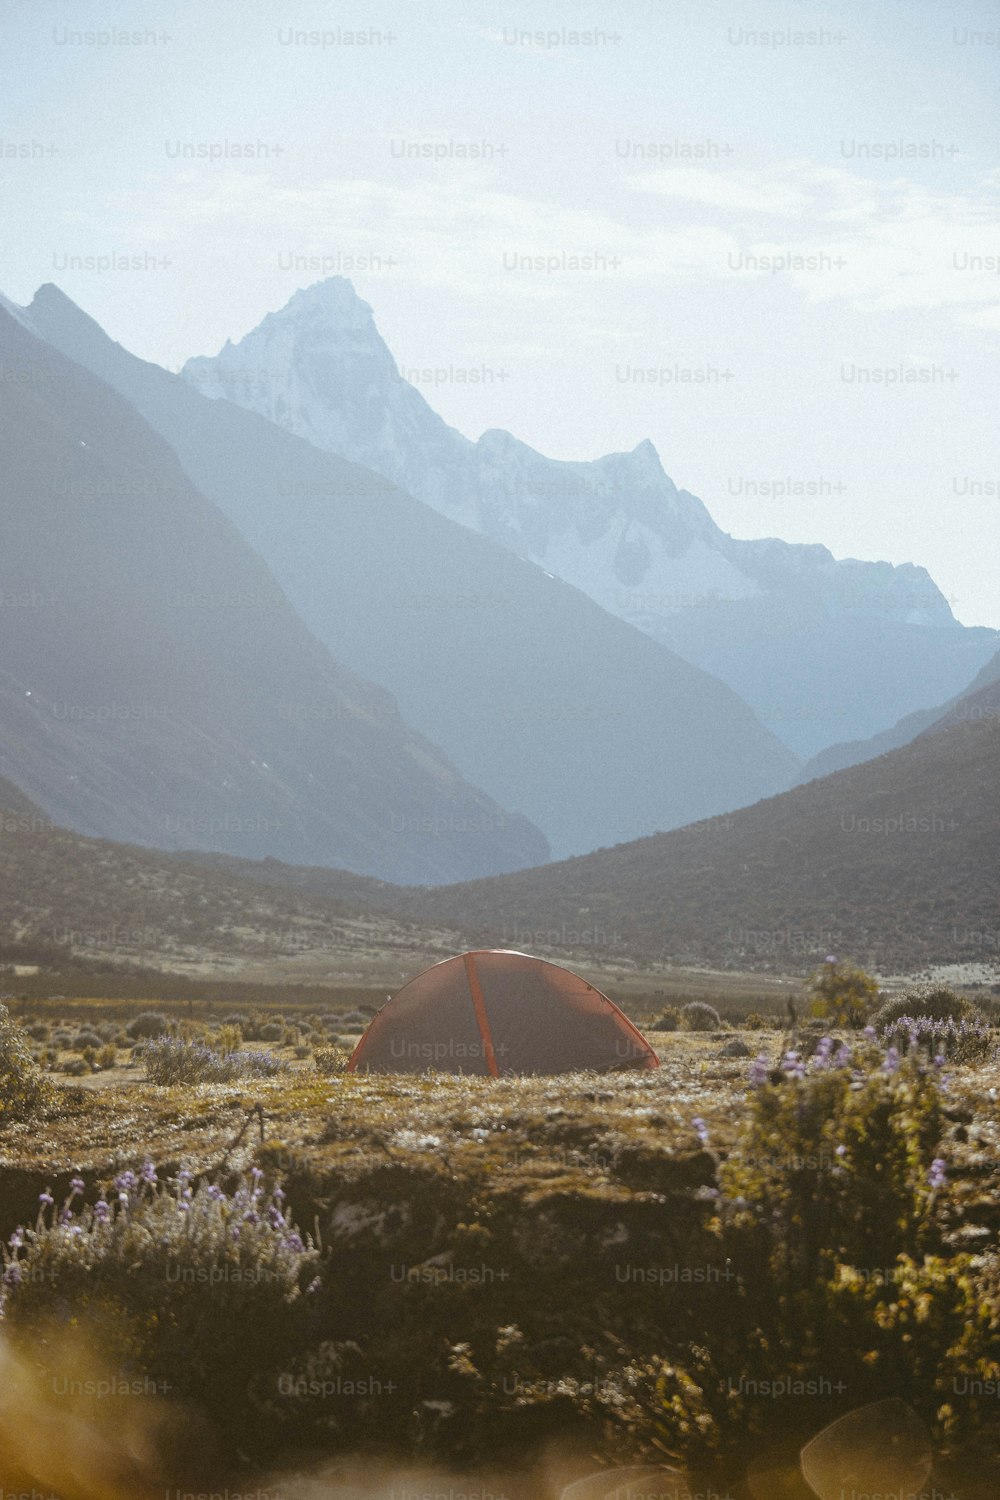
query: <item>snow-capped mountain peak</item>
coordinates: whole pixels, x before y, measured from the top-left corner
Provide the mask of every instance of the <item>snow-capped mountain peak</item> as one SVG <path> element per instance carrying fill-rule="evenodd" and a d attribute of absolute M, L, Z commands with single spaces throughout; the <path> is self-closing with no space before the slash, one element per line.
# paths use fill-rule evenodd
<path fill-rule="evenodd" d="M 630 450 L 583 461 L 550 459 L 503 429 L 487 429 L 475 442 L 446 424 L 402 373 L 378 331 L 373 313 L 346 278 L 334 277 L 300 291 L 235 345 L 227 344 L 217 357 L 189 359 L 182 374 L 206 395 L 231 399 L 335 454 L 374 469 L 448 517 L 488 536 L 587 593 L 603 607 L 731 683 L 795 749 L 808 754 L 834 738 L 871 733 L 931 697 L 943 698 L 963 686 L 995 646 L 991 631 L 979 642 L 940 639 L 941 673 L 933 685 L 921 675 L 921 653 L 929 648 L 912 630 L 957 631 L 949 606 L 924 569 L 834 559 L 825 547 L 764 539 L 738 542 L 720 530 L 699 498 L 674 485 L 648 438 Z M 875 637 L 883 641 L 874 654 L 888 675 L 897 648 L 907 662 L 871 692 L 859 685 L 857 655 L 870 653 Z M 865 700 L 863 712 L 825 706 L 832 690 L 818 684 L 823 677 L 850 701 Z M 795 706 L 812 694 L 821 707 Z"/>

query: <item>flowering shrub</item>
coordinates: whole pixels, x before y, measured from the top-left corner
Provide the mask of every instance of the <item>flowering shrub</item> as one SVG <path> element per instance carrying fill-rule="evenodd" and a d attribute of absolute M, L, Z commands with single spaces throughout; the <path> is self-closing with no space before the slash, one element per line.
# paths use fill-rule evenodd
<path fill-rule="evenodd" d="M 884 1265 L 924 1247 L 926 1213 L 932 1191 L 927 1178 L 943 1126 L 939 1091 L 933 1078 L 915 1057 L 901 1060 L 891 1047 L 882 1057 L 869 1034 L 858 1048 L 823 1037 L 808 1062 L 789 1051 L 775 1070 L 759 1057 L 751 1071 L 752 1090 L 740 1145 L 721 1170 L 721 1187 L 728 1196 L 754 1205 L 745 1212 L 767 1242 L 768 1260 L 787 1286 L 806 1287 L 830 1272 L 835 1262 Z"/>
<path fill-rule="evenodd" d="M 137 1172 L 128 1169 L 114 1179 L 113 1190 L 89 1206 L 83 1205 L 84 1182 L 74 1178 L 68 1199 L 58 1209 L 49 1191 L 42 1194 L 36 1225 L 16 1230 L 3 1250 L 4 1272 L 0 1308 L 6 1338 L 31 1349 L 33 1357 L 59 1359 L 59 1341 L 50 1337 L 54 1323 L 79 1325 L 121 1369 L 152 1378 L 163 1391 L 193 1400 L 222 1422 L 238 1420 L 250 1383 L 287 1359 L 304 1342 L 302 1315 L 316 1284 L 318 1252 L 288 1219 L 280 1186 L 265 1194 L 259 1168 L 229 1192 L 209 1180 L 194 1183 L 187 1170 L 163 1184 L 149 1161 Z"/>
<path fill-rule="evenodd" d="M 206 1045 L 165 1036 L 144 1043 L 139 1051 L 139 1058 L 144 1064 L 147 1078 L 153 1083 L 163 1085 L 207 1083 L 227 1083 L 250 1077 L 272 1077 L 284 1068 L 282 1061 L 269 1052 L 262 1050 L 240 1050 L 221 1055 Z"/>
<path fill-rule="evenodd" d="M 753 1065 L 747 1113 L 737 1145 L 719 1170 L 718 1259 L 735 1270 L 741 1292 L 705 1335 L 685 1349 L 666 1341 L 661 1355 L 624 1371 L 615 1422 L 648 1448 L 692 1464 L 728 1453 L 734 1457 L 781 1442 L 792 1450 L 826 1422 L 863 1403 L 894 1395 L 915 1404 L 943 1442 L 964 1440 L 981 1415 L 969 1404 L 959 1413 L 945 1404 L 953 1382 L 963 1371 L 988 1380 L 996 1374 L 997 1287 L 985 1288 L 979 1258 L 962 1255 L 943 1260 L 938 1205 L 948 1186 L 948 1165 L 938 1153 L 944 1123 L 939 1074 L 918 1058 L 880 1050 L 871 1031 L 852 1048 L 825 1036 L 810 1060 L 788 1051 L 776 1064 L 763 1055 Z M 774 1393 L 810 1395 L 807 1402 L 776 1401 Z"/>
<path fill-rule="evenodd" d="M 957 1063 L 967 1064 L 984 1060 L 996 1045 L 993 1032 L 985 1021 L 970 1017 L 959 1019 L 931 1019 L 926 1016 L 902 1015 L 883 1031 L 882 1040 L 902 1053 L 918 1053 L 933 1058 L 947 1058 Z"/>
<path fill-rule="evenodd" d="M 680 1023 L 682 1028 L 689 1031 L 709 1032 L 721 1029 L 721 1019 L 717 1010 L 709 1004 L 699 1001 L 694 1001 L 683 1006 L 680 1012 Z"/>
<path fill-rule="evenodd" d="M 9 1121 L 22 1120 L 30 1116 L 42 1101 L 45 1087 L 41 1072 L 34 1060 L 26 1036 L 10 1017 L 6 1006 L 0 1003 L 0 1128 Z"/>
<path fill-rule="evenodd" d="M 977 1009 L 966 999 L 946 986 L 913 988 L 885 1002 L 872 1016 L 872 1023 L 880 1034 L 885 1032 L 904 1016 L 920 1019 L 960 1021 L 975 1018 L 978 1014 Z"/>

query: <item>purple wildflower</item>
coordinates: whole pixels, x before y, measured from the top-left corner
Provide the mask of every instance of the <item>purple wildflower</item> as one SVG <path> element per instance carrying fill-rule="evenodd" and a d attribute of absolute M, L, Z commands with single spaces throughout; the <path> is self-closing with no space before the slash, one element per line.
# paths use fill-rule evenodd
<path fill-rule="evenodd" d="M 805 1068 L 799 1053 L 794 1050 L 787 1050 L 782 1059 L 782 1069 L 789 1077 L 800 1078 L 805 1077 Z"/>
<path fill-rule="evenodd" d="M 50 1192 L 47 1189 L 39 1194 L 39 1202 L 42 1207 L 47 1207 L 53 1205 L 54 1200 Z"/>
<path fill-rule="evenodd" d="M 154 1164 L 148 1160 L 144 1162 L 141 1169 L 140 1176 L 142 1181 L 151 1185 L 157 1183 L 157 1173 Z"/>
<path fill-rule="evenodd" d="M 946 1170 L 946 1163 L 943 1158 L 937 1157 L 932 1162 L 928 1178 L 929 1185 L 933 1191 L 945 1186 L 947 1181 Z"/>
<path fill-rule="evenodd" d="M 703 1118 L 699 1116 L 692 1119 L 692 1124 L 699 1139 L 702 1145 L 707 1145 L 709 1140 L 709 1131 Z"/>
<path fill-rule="evenodd" d="M 765 1054 L 760 1053 L 751 1066 L 749 1077 L 750 1087 L 756 1088 L 764 1085 L 768 1079 L 769 1071 L 768 1059 Z"/>
<path fill-rule="evenodd" d="M 81 1177 L 77 1176 L 72 1179 L 70 1184 L 71 1196 L 82 1194 L 85 1190 L 85 1182 Z"/>
<path fill-rule="evenodd" d="M 898 1050 L 895 1046 L 890 1046 L 886 1054 L 882 1067 L 882 1071 L 888 1074 L 894 1074 L 898 1071 L 900 1064 L 900 1056 Z"/>
<path fill-rule="evenodd" d="M 111 1211 L 107 1202 L 102 1197 L 95 1205 L 93 1210 L 95 1222 L 102 1224 L 107 1223 L 111 1216 Z"/>

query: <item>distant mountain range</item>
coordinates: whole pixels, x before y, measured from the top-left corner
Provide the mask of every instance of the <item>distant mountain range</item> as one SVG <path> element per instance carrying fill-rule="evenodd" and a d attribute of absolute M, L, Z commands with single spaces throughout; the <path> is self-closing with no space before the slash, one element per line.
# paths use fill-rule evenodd
<path fill-rule="evenodd" d="M 167 848 L 202 848 L 334 865 L 399 881 L 432 882 L 539 863 L 549 853 L 538 829 L 465 782 L 442 752 L 403 721 L 390 695 L 337 662 L 299 620 L 274 577 L 229 520 L 194 487 L 169 447 L 119 395 L 0 308 L 0 528 L 0 773 L 53 820 L 81 832 Z"/>
<path fill-rule="evenodd" d="M 474 442 L 446 424 L 420 393 L 425 371 L 401 372 L 376 327 L 371 309 L 344 278 L 335 277 L 302 290 L 236 344 L 228 343 L 216 357 L 189 359 L 183 375 L 201 393 L 242 405 L 326 450 L 373 469 L 449 518 L 471 528 L 583 591 L 603 607 L 725 682 L 750 703 L 763 723 L 799 755 L 812 756 L 835 742 L 868 738 L 907 714 L 961 691 L 1000 645 L 1000 632 L 962 626 L 923 567 L 835 559 L 822 545 L 794 545 L 775 539 L 737 540 L 721 531 L 701 501 L 669 480 L 651 443 L 584 463 L 549 460 L 505 431 L 489 430 Z"/>
<path fill-rule="evenodd" d="M 838 921 L 859 940 L 862 907 L 878 930 L 881 875 L 928 890 L 927 848 L 942 854 L 949 887 L 969 903 L 968 931 L 989 931 L 979 829 L 994 826 L 976 800 L 993 775 L 986 749 L 1000 713 L 998 633 L 961 628 L 922 570 L 833 561 L 825 549 L 731 542 L 694 498 L 672 488 L 651 445 L 586 464 L 555 464 L 499 433 L 472 444 L 447 427 L 399 375 L 363 303 L 337 279 L 304 292 L 218 361 L 192 362 L 183 378 L 133 357 L 51 285 L 24 310 L 0 300 L 0 431 L 7 461 L 0 483 L 5 548 L 0 560 L 0 799 L 26 798 L 19 815 L 95 836 L 184 851 L 191 868 L 235 858 L 239 880 L 285 881 L 321 904 L 359 876 L 381 880 L 364 898 L 404 919 L 514 943 L 531 919 L 608 924 L 635 951 L 735 963 L 799 921 L 813 921 L 819 947 Z M 539 566 L 561 536 L 608 540 L 626 513 L 657 533 L 656 569 L 713 567 L 730 596 L 666 611 L 674 627 L 694 629 L 700 651 L 747 652 L 748 681 L 785 657 L 785 689 L 806 713 L 820 656 L 836 677 L 849 638 L 864 699 L 894 663 L 915 693 L 921 652 L 924 706 L 941 677 L 962 685 L 871 738 L 828 747 L 804 767 L 729 686 L 664 644 L 663 621 L 621 619 L 596 572 L 585 590 Z M 962 840 L 889 841 L 876 869 L 830 820 L 830 785 L 883 822 L 882 792 L 907 800 L 910 771 L 916 776 L 912 819 L 938 832 L 931 792 L 950 808 L 970 805 L 968 878 L 958 871 Z M 367 443 L 364 459 L 430 477 L 414 460 L 434 434 L 438 491 L 429 501 L 319 445 Z M 890 779 L 847 781 L 824 772 L 872 759 Z M 985 731 L 968 742 L 987 758 L 966 785 L 961 732 Z M 948 943 L 906 918 L 920 954 Z M 896 609 L 916 577 L 925 596 L 918 611 Z M 287 400 L 250 411 L 283 382 Z M 869 595 L 835 603 L 846 583 Z M 798 776 L 810 782 L 787 796 L 774 796 Z M 611 573 L 629 573 L 619 548 Z M 795 613 L 811 593 L 809 620 Z"/>
<path fill-rule="evenodd" d="M 585 852 L 742 806 L 786 786 L 798 762 L 732 689 L 499 543 L 447 518 L 378 475 L 328 453 L 232 402 L 210 400 L 187 381 L 129 354 L 55 288 L 46 285 L 20 315 L 38 335 L 113 386 L 174 449 L 191 481 L 225 513 L 266 562 L 305 623 L 341 662 L 392 692 L 406 721 L 442 747 L 471 782 L 542 829 L 557 856 Z M 327 707 L 290 678 L 279 699 L 289 720 L 320 733 Z"/>
<path fill-rule="evenodd" d="M 404 888 L 343 872 L 212 854 L 168 854 L 90 839 L 33 820 L 21 794 L 1 780 L 0 831 L 0 932 L 25 944 L 64 944 L 80 957 L 100 955 L 177 970 L 196 968 L 225 974 L 248 962 L 279 962 L 292 974 L 304 958 L 381 954 L 403 976 L 444 954 L 474 945 L 517 947 L 609 966 L 626 957 L 741 969 L 803 972 L 831 953 L 861 961 L 883 973 L 911 973 L 929 964 L 1000 961 L 1000 716 L 977 716 L 958 705 L 958 722 L 866 764 L 823 778 L 742 811 L 570 861 L 491 879 L 435 889 Z"/>

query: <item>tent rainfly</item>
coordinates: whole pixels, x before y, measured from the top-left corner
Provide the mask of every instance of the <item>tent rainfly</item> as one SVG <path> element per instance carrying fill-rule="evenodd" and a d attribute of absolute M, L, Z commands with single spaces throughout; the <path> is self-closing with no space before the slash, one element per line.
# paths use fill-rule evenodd
<path fill-rule="evenodd" d="M 375 1016 L 349 1060 L 348 1071 L 415 1073 L 429 1069 L 450 1073 L 491 1076 L 564 1073 L 579 1070 L 609 1071 L 656 1068 L 659 1059 L 637 1029 L 610 999 L 570 970 L 530 955 L 508 950 L 481 950 L 455 956 L 426 969 L 404 985 Z"/>

